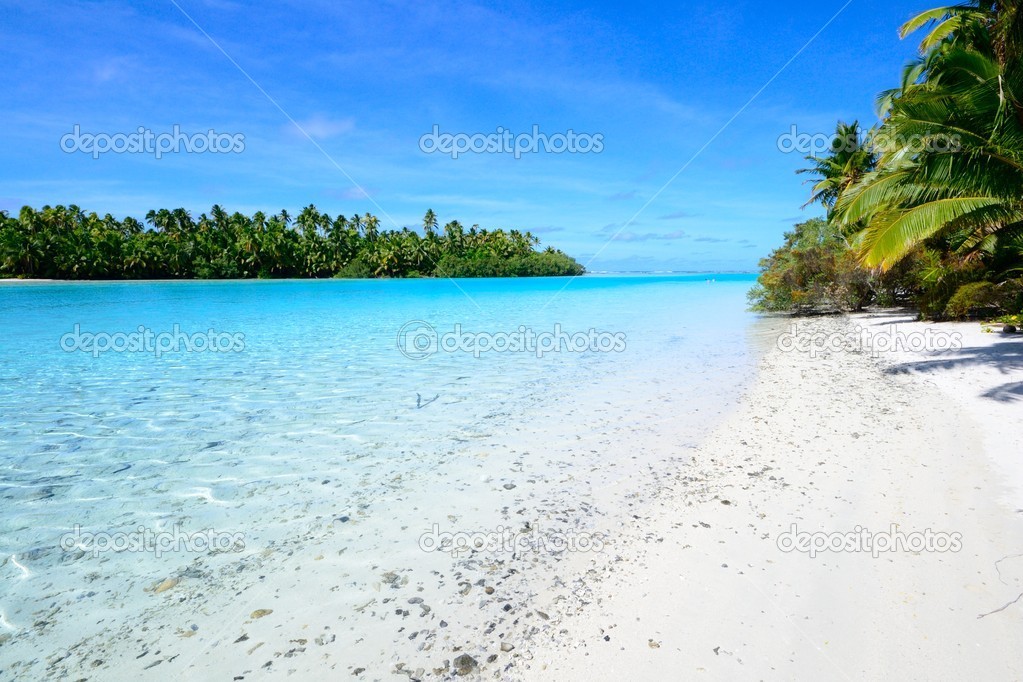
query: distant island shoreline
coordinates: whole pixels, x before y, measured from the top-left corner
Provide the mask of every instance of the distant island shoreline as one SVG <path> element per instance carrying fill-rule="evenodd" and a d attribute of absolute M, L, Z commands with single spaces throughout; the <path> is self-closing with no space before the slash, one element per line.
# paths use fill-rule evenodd
<path fill-rule="evenodd" d="M 423 234 L 408 227 L 382 231 L 379 218 L 370 214 L 332 217 L 310 204 L 293 219 L 286 210 L 270 217 L 261 211 L 249 216 L 237 212 L 230 214 L 218 205 L 194 219 L 184 208 L 152 210 L 144 217 L 148 226 L 131 216 L 119 221 L 108 213 L 102 217 L 73 205 L 36 208 L 25 206 L 16 218 L 0 210 L 0 280 L 173 280 L 320 279 L 535 277 L 577 276 L 586 273 L 585 267 L 563 252 L 551 247 L 538 251 L 540 239 L 527 231 L 463 227 L 456 219 L 440 228 L 436 213 L 428 209 L 422 221 Z"/>

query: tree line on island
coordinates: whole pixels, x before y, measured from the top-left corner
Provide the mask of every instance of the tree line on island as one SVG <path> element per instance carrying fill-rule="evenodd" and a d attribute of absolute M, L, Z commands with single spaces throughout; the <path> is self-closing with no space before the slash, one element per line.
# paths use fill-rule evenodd
<path fill-rule="evenodd" d="M 802 170 L 814 179 L 810 204 L 822 204 L 827 216 L 798 224 L 785 237 L 785 243 L 762 261 L 758 285 L 750 293 L 752 308 L 763 311 L 819 312 L 826 310 L 859 310 L 868 305 L 914 304 L 923 316 L 931 319 L 1018 315 L 1023 309 L 1023 1 L 972 0 L 968 3 L 921 12 L 900 28 L 902 38 L 925 28 L 919 56 L 904 67 L 900 85 L 877 96 L 879 122 L 866 132 L 856 123 L 839 123 L 830 151 L 808 158 L 812 167 Z"/>
<path fill-rule="evenodd" d="M 476 224 L 466 230 L 457 220 L 447 223 L 440 231 L 437 215 L 429 209 L 422 222 L 423 234 L 411 229 L 381 230 L 379 219 L 371 214 L 333 217 L 309 205 L 293 219 L 285 210 L 270 217 L 259 211 L 251 216 L 228 212 L 216 205 L 195 219 L 184 209 L 150 211 L 146 217 L 147 226 L 133 218 L 100 217 L 72 205 L 41 208 L 24 207 L 17 218 L 0 211 L 0 276 L 63 279 L 165 279 L 441 277 L 566 276 L 583 274 L 583 265 L 551 246 L 539 252 L 539 239 L 529 232 L 481 229 Z"/>

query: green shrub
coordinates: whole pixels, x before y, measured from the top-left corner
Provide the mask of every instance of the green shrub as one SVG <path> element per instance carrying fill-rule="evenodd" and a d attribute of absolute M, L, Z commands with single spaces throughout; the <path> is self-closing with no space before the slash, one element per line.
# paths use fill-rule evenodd
<path fill-rule="evenodd" d="M 442 257 L 434 271 L 434 275 L 438 277 L 466 278 L 493 277 L 571 276 L 584 274 L 585 268 L 572 258 L 559 251 L 541 252 L 503 259 L 493 254 L 470 253 L 460 256 L 449 254 Z"/>
<path fill-rule="evenodd" d="M 972 282 L 959 287 L 946 306 L 944 312 L 946 317 L 956 319 L 984 317 L 992 317 L 1003 314 L 1008 315 L 1018 313 L 1023 305 L 1023 280 L 1018 279 L 997 283 L 986 281 Z"/>
<path fill-rule="evenodd" d="M 371 278 L 373 275 L 372 267 L 364 255 L 360 253 L 351 261 L 346 265 L 339 269 L 334 278 L 359 279 Z"/>
<path fill-rule="evenodd" d="M 765 312 L 780 311 L 802 313 L 821 312 L 839 310 L 860 310 L 872 299 L 871 274 L 859 266 L 854 255 L 840 230 L 823 219 L 816 218 L 796 225 L 792 231 L 785 234 L 785 243 L 760 262 L 761 272 L 756 286 L 747 294 L 751 310 Z"/>

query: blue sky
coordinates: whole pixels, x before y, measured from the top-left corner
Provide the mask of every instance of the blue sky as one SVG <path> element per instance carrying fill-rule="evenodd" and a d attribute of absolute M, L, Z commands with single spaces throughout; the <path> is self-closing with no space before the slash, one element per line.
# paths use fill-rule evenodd
<path fill-rule="evenodd" d="M 915 41 L 899 41 L 896 27 L 934 2 L 855 0 L 778 76 L 778 72 L 845 5 L 845 1 L 790 2 L 695 0 L 671 3 L 490 2 L 486 3 L 184 0 L 0 2 L 0 209 L 74 203 L 90 211 L 142 218 L 149 209 L 182 206 L 198 215 L 216 202 L 230 211 L 296 212 L 311 202 L 332 215 L 372 212 L 388 227 L 419 224 L 428 207 L 444 221 L 529 230 L 598 270 L 752 270 L 792 223 L 818 213 L 800 210 L 808 191 L 794 171 L 804 165 L 800 155 L 779 153 L 776 140 L 794 125 L 808 134 L 831 132 L 837 119 L 873 122 L 875 93 L 896 84 L 901 65 L 914 55 Z M 89 133 L 132 133 L 139 129 L 245 135 L 242 154 L 87 154 L 62 152 L 59 141 L 76 126 Z M 418 141 L 435 126 L 447 133 L 491 134 L 500 126 L 517 133 L 600 133 L 604 143 L 600 154 L 468 154 L 457 157 L 422 153 Z M 760 89 L 762 93 L 714 138 Z"/>

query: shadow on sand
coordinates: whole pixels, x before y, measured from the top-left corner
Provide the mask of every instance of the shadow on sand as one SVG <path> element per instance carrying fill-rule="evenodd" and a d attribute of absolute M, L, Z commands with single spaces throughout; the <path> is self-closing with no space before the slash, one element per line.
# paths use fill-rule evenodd
<path fill-rule="evenodd" d="M 928 373 L 972 366 L 985 366 L 993 368 L 1002 374 L 1006 374 L 1023 371 L 1023 334 L 1007 335 L 992 345 L 980 347 L 965 347 L 959 350 L 942 352 L 941 356 L 925 360 L 898 363 L 886 369 L 887 373 L 896 374 L 911 372 Z M 1023 381 L 1013 381 L 995 387 L 981 394 L 982 397 L 1001 402 L 1023 401 Z"/>

